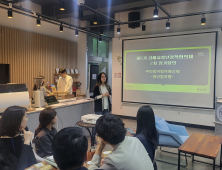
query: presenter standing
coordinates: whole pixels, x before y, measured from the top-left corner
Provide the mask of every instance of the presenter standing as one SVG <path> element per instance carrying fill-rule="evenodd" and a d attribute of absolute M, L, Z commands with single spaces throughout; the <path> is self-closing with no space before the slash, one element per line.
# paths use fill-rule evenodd
<path fill-rule="evenodd" d="M 102 72 L 98 75 L 97 82 L 97 83 L 94 88 L 93 93 L 94 93 L 93 96 L 95 100 L 95 109 L 94 107 L 95 114 L 102 115 L 109 114 L 111 110 L 111 100 L 110 102 L 111 94 L 112 94 L 111 87 L 107 84 L 108 79 L 107 75 L 103 72 Z"/>
<path fill-rule="evenodd" d="M 59 78 L 57 86 L 58 87 L 58 91 L 62 91 L 63 92 L 69 91 L 69 94 L 72 94 L 72 89 L 73 81 L 72 77 L 67 75 L 66 69 L 60 69 L 60 70 L 59 72 L 61 77 Z"/>

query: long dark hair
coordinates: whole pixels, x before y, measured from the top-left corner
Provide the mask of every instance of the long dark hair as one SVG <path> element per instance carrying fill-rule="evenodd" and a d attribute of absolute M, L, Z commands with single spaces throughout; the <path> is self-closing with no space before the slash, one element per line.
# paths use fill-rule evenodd
<path fill-rule="evenodd" d="M 101 72 L 98 76 L 97 80 L 97 84 L 95 84 L 99 86 L 102 85 L 102 82 L 101 79 L 103 73 L 106 77 L 106 80 L 105 85 L 107 86 L 108 85 L 107 81 L 108 83 L 108 78 L 106 74 L 107 73 Z"/>
<path fill-rule="evenodd" d="M 158 136 L 155 124 L 155 118 L 153 110 L 150 106 L 141 106 L 137 113 L 137 129 L 136 134 L 143 133 L 147 141 L 148 142 L 152 144 L 153 149 L 157 149 L 158 143 Z"/>
<path fill-rule="evenodd" d="M 26 111 L 27 111 L 26 108 L 17 106 L 11 106 L 6 109 L 2 115 L 1 119 L 0 120 L 0 136 L 6 136 L 13 137 L 17 135 L 20 131 L 21 122 L 22 122 L 24 116 Z"/>
<path fill-rule="evenodd" d="M 35 131 L 35 133 L 34 137 L 36 137 L 41 130 L 51 123 L 54 118 L 56 117 L 57 113 L 52 107 L 49 107 L 41 111 L 40 115 L 39 116 L 39 121 L 40 123 L 38 127 Z"/>

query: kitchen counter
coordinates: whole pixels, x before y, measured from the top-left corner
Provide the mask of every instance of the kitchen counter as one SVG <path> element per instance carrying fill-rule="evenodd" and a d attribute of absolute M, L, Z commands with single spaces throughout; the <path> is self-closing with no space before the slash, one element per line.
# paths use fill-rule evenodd
<path fill-rule="evenodd" d="M 54 126 L 59 130 L 61 130 L 63 128 L 72 126 L 72 127 L 76 125 L 77 122 L 81 120 L 81 116 L 88 114 L 94 114 L 94 100 L 92 99 L 84 99 L 76 100 L 75 98 L 73 99 L 60 100 L 58 104 L 50 105 L 52 107 L 56 110 L 58 119 L 57 120 L 57 124 Z M 30 131 L 34 133 L 35 129 L 39 126 L 39 116 L 40 112 L 45 108 L 38 108 L 34 111 L 31 111 L 27 112 L 28 118 L 29 119 L 27 125 Z"/>

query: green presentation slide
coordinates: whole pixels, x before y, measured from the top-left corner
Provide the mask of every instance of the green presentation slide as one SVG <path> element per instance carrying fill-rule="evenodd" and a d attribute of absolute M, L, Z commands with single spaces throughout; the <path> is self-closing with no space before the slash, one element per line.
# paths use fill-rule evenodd
<path fill-rule="evenodd" d="M 205 46 L 201 47 L 189 47 L 175 48 L 153 49 L 134 50 L 130 50 L 124 51 L 123 80 L 124 86 L 124 90 L 156 91 L 165 92 L 197 93 L 210 93 L 211 67 L 211 46 Z"/>

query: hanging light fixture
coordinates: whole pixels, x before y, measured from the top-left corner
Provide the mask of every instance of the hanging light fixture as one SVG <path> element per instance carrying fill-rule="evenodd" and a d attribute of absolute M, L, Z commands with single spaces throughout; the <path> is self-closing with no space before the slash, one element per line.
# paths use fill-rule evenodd
<path fill-rule="evenodd" d="M 103 35 L 103 30 L 101 26 L 100 31 L 100 35 Z"/>
<path fill-rule="evenodd" d="M 41 21 L 39 17 L 39 15 L 36 22 L 37 24 L 37 26 L 41 26 Z"/>
<path fill-rule="evenodd" d="M 63 26 L 61 22 L 60 28 L 60 32 L 63 32 Z"/>
<path fill-rule="evenodd" d="M 170 29 L 170 23 L 169 18 L 166 22 L 166 29 Z"/>
<path fill-rule="evenodd" d="M 201 25 L 206 25 L 206 19 L 204 14 L 203 13 L 201 20 Z"/>
<path fill-rule="evenodd" d="M 117 34 L 120 34 L 121 29 L 120 26 L 120 24 L 117 28 Z"/>
<path fill-rule="evenodd" d="M 158 9 L 156 4 L 155 7 L 153 17 L 158 17 Z"/>
<path fill-rule="evenodd" d="M 93 24 L 96 25 L 98 24 L 98 19 L 96 13 L 94 16 Z"/>
<path fill-rule="evenodd" d="M 8 11 L 8 18 L 13 18 L 13 13 L 11 8 L 9 8 Z"/>
<path fill-rule="evenodd" d="M 75 36 L 78 36 L 78 30 L 76 28 L 75 32 Z"/>
<path fill-rule="evenodd" d="M 142 26 L 142 31 L 145 31 L 146 29 L 145 21 Z"/>
<path fill-rule="evenodd" d="M 65 5 L 63 0 L 61 0 L 60 3 L 60 10 L 63 11 L 65 10 Z"/>

